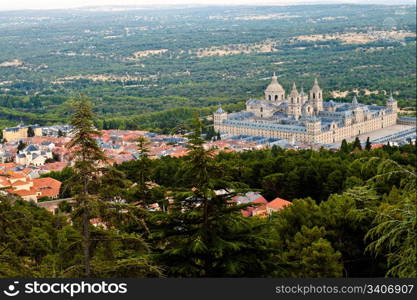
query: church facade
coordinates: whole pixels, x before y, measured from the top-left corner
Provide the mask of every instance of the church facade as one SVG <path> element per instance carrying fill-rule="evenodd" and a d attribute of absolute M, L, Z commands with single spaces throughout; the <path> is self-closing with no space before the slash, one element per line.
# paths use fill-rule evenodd
<path fill-rule="evenodd" d="M 251 99 L 246 102 L 246 110 L 235 113 L 228 113 L 220 107 L 214 114 L 214 129 L 218 132 L 233 135 L 261 136 L 270 138 L 285 139 L 291 142 L 317 143 L 328 144 L 334 143 L 396 124 L 397 120 L 397 101 L 390 95 L 385 106 L 359 104 L 355 96 L 350 104 L 323 100 L 323 93 L 316 78 L 312 87 L 308 93 L 304 93 L 303 89 L 299 92 L 294 82 L 289 95 L 278 81 L 274 73 L 271 83 L 266 87 L 264 100 Z"/>

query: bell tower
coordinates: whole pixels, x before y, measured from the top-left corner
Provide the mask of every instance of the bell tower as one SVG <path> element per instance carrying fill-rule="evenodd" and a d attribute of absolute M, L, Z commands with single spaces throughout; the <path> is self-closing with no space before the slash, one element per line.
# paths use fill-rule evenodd
<path fill-rule="evenodd" d="M 318 112 L 323 110 L 323 99 L 322 90 L 318 84 L 317 78 L 315 78 L 313 86 L 309 94 L 309 102 L 310 100 L 313 105 L 315 114 L 316 113 L 319 113 Z"/>
<path fill-rule="evenodd" d="M 387 108 L 389 108 L 392 112 L 393 113 L 397 113 L 398 109 L 398 105 L 396 100 L 393 97 L 392 92 L 391 92 L 389 97 L 386 103 Z"/>
<path fill-rule="evenodd" d="M 295 119 L 299 119 L 299 118 L 301 115 L 301 107 L 302 107 L 300 95 L 299 94 L 295 83 L 293 83 L 292 89 L 288 98 L 289 102 L 289 107 L 288 105 L 289 110 L 289 114 L 293 115 Z"/>
<path fill-rule="evenodd" d="M 219 107 L 216 111 L 213 116 L 215 126 L 216 125 L 220 125 L 223 121 L 223 120 L 227 120 L 228 113 L 222 109 L 221 105 L 219 105 Z"/>

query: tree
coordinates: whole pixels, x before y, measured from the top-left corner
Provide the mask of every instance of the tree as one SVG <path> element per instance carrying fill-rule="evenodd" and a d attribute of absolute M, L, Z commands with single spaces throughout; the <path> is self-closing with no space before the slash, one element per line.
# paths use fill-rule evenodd
<path fill-rule="evenodd" d="M 207 129 L 205 136 L 205 139 L 209 141 L 213 140 L 217 135 L 217 133 L 215 131 L 213 126 L 208 126 Z"/>
<path fill-rule="evenodd" d="M 391 160 L 376 158 L 372 158 L 368 161 L 367 166 L 376 164 L 377 174 L 368 181 L 371 184 L 376 185 L 381 182 L 385 183 L 390 181 L 391 178 L 397 176 L 401 178 L 399 185 L 402 189 L 402 194 L 397 203 L 383 202 L 375 212 L 375 217 L 373 221 L 374 227 L 367 232 L 365 239 L 371 241 L 367 248 L 367 250 L 373 253 L 387 257 L 389 269 L 386 276 L 411 277 L 417 277 L 417 271 L 416 267 L 417 263 L 416 253 L 417 251 L 417 221 L 416 215 L 417 203 L 416 190 L 417 174 Z M 389 195 L 388 199 L 392 200 L 398 192 L 394 185 Z"/>
<path fill-rule="evenodd" d="M 60 155 L 57 153 L 53 152 L 52 155 L 53 157 L 52 158 L 48 158 L 45 162 L 46 163 L 51 163 L 60 161 Z"/>
<path fill-rule="evenodd" d="M 341 253 L 334 250 L 330 242 L 324 238 L 325 236 L 325 229 L 322 227 L 317 227 L 309 228 L 305 226 L 302 226 L 301 231 L 297 232 L 293 239 L 288 245 L 288 251 L 283 253 L 283 259 L 288 265 L 288 276 L 293 277 L 306 277 L 310 278 L 331 277 L 342 277 L 343 264 L 341 262 Z"/>
<path fill-rule="evenodd" d="M 131 277 L 142 276 L 162 276 L 159 267 L 155 266 L 148 255 L 150 250 L 143 236 L 134 232 L 129 232 L 128 228 L 135 228 L 143 233 L 148 234 L 147 227 L 144 220 L 146 212 L 141 208 L 122 203 L 125 192 L 121 185 L 126 183 L 117 170 L 104 168 L 106 158 L 94 138 L 101 134 L 93 125 L 94 116 L 90 102 L 86 97 L 82 96 L 75 100 L 73 104 L 75 112 L 71 119 L 73 137 L 67 146 L 72 150 L 75 159 L 74 174 L 72 181 L 74 197 L 76 201 L 72 214 L 72 220 L 75 226 L 79 230 L 82 237 L 81 246 L 83 254 L 83 273 L 85 277 L 96 276 Z M 65 273 L 70 276 L 79 276 L 79 265 L 74 265 Z M 90 225 L 93 220 L 97 226 Z"/>
<path fill-rule="evenodd" d="M 218 133 L 216 134 L 217 140 L 221 140 L 221 136 L 220 132 L 216 132 Z"/>
<path fill-rule="evenodd" d="M 327 175 L 326 185 L 325 183 L 324 189 L 327 195 L 340 192 L 342 188 L 345 177 L 341 169 L 337 169 Z"/>
<path fill-rule="evenodd" d="M 130 180 L 126 179 L 126 175 L 122 172 L 113 167 L 109 167 L 102 170 L 102 175 L 100 179 L 100 183 L 97 188 L 100 200 L 108 202 L 117 201 L 119 202 L 124 201 L 129 198 L 129 194 L 132 183 Z"/>
<path fill-rule="evenodd" d="M 275 157 L 279 155 L 280 154 L 282 154 L 283 150 L 279 146 L 275 145 L 274 144 L 271 148 L 271 154 Z"/>
<path fill-rule="evenodd" d="M 347 139 L 343 139 L 341 145 L 340 151 L 344 153 L 349 153 L 350 151 L 348 144 L 346 140 Z"/>
<path fill-rule="evenodd" d="M 350 277 L 379 277 L 384 275 L 385 259 L 377 259 L 368 252 L 365 251 L 366 245 L 364 242 L 364 237 L 371 226 L 374 215 L 372 211 L 379 205 L 381 197 L 372 188 L 361 186 L 356 186 L 340 194 L 333 194 L 327 200 L 320 203 L 320 211 L 321 221 L 318 225 L 326 227 L 326 238 L 331 244 L 333 248 L 341 253 L 343 257 L 344 275 Z"/>
<path fill-rule="evenodd" d="M 295 199 L 297 196 L 300 190 L 300 186 L 299 184 L 300 180 L 300 176 L 298 175 L 297 170 L 291 170 L 287 175 L 284 181 L 285 182 L 283 186 L 282 192 L 282 196 L 287 199 Z"/>
<path fill-rule="evenodd" d="M 70 213 L 72 210 L 72 205 L 67 201 L 63 201 L 58 204 L 58 211 L 64 213 Z"/>
<path fill-rule="evenodd" d="M 144 136 L 140 136 L 137 140 L 138 151 L 139 153 L 139 157 L 137 161 L 137 165 L 136 172 L 137 170 L 136 181 L 137 185 L 136 190 L 136 195 L 139 201 L 146 205 L 150 197 L 149 193 L 149 189 L 146 182 L 150 180 L 151 166 L 152 162 L 149 158 L 149 149 L 150 143 Z"/>
<path fill-rule="evenodd" d="M 75 199 L 77 204 L 77 209 L 75 215 L 75 221 L 80 222 L 83 240 L 82 244 L 84 259 L 84 268 L 86 277 L 90 277 L 91 273 L 91 256 L 90 249 L 91 245 L 90 232 L 90 219 L 93 218 L 92 207 L 92 196 L 90 192 L 89 186 L 98 180 L 99 172 L 98 165 L 106 160 L 103 152 L 97 143 L 95 137 L 100 135 L 100 132 L 94 128 L 93 122 L 94 116 L 91 105 L 87 97 L 82 95 L 73 101 L 74 114 L 72 115 L 70 123 L 73 127 L 72 132 L 73 137 L 66 147 L 73 150 L 73 157 L 75 161 L 74 170 L 77 178 L 75 187 L 76 193 Z"/>
<path fill-rule="evenodd" d="M 358 149 L 358 150 L 362 150 L 361 142 L 360 141 L 359 137 L 356 137 L 353 143 L 353 150 Z"/>
<path fill-rule="evenodd" d="M 272 245 L 272 239 L 268 237 L 267 222 L 255 218 L 251 219 L 243 217 L 240 211 L 249 205 L 237 205 L 230 199 L 233 195 L 231 182 L 225 167 L 216 162 L 213 157 L 213 150 L 204 148 L 204 141 L 201 137 L 201 122 L 195 117 L 192 133 L 188 137 L 188 146 L 189 150 L 186 160 L 185 176 L 190 180 L 188 185 L 190 190 L 179 190 L 173 196 L 173 202 L 170 206 L 167 213 L 161 212 L 157 214 L 154 232 L 154 243 L 160 249 L 159 260 L 162 264 L 167 266 L 168 276 L 193 277 L 254 276 L 266 276 L 271 273 L 277 261 L 272 259 L 274 252 Z M 223 189 L 225 193 L 216 193 L 214 189 Z"/>
<path fill-rule="evenodd" d="M 372 143 L 371 145 L 370 139 L 371 138 L 367 137 L 365 148 L 366 151 L 367 149 L 367 151 L 371 150 Z"/>
<path fill-rule="evenodd" d="M 270 194 L 271 198 L 276 197 L 280 195 L 282 187 L 281 187 L 284 181 L 285 175 L 282 173 L 276 173 L 265 176 L 262 181 L 262 185 L 266 192 L 266 193 Z"/>
<path fill-rule="evenodd" d="M 46 210 L 38 207 L 32 203 L 23 200 L 13 196 L 6 196 L 0 195 L 0 278 L 11 277 L 61 277 L 63 261 L 59 259 L 60 251 L 56 245 L 58 235 L 64 236 L 65 234 L 61 231 L 63 227 L 67 225 L 66 220 L 60 216 L 55 216 Z M 51 264 L 52 259 L 55 263 Z M 50 268 L 46 269 L 49 264 Z"/>
<path fill-rule="evenodd" d="M 30 126 L 29 128 L 28 126 L 27 132 L 27 136 L 30 137 L 34 137 L 35 135 L 34 129 Z"/>
<path fill-rule="evenodd" d="M 362 186 L 363 184 L 363 180 L 355 176 L 350 176 L 349 178 L 348 176 L 344 182 L 343 187 L 345 190 L 351 188 L 353 188 L 355 186 Z"/>
<path fill-rule="evenodd" d="M 378 210 L 374 220 L 374 227 L 369 230 L 364 239 L 372 241 L 368 246 L 367 250 L 378 255 L 382 255 L 387 257 L 389 269 L 386 275 L 391 276 L 408 278 L 417 276 L 417 271 L 416 267 L 417 263 L 416 255 L 417 247 L 417 232 L 416 209 L 417 209 L 415 193 L 407 193 L 405 192 L 398 203 L 394 204 L 382 204 Z"/>
<path fill-rule="evenodd" d="M 26 148 L 27 144 L 23 142 L 20 140 L 17 147 L 17 151 L 19 152 Z"/>

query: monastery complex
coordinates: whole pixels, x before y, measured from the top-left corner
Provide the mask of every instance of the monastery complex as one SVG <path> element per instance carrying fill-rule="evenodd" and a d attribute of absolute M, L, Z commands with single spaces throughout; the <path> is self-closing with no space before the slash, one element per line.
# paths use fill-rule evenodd
<path fill-rule="evenodd" d="M 308 143 L 316 143 L 329 144 L 394 125 L 397 121 L 397 101 L 390 95 L 385 106 L 359 104 L 355 96 L 351 103 L 342 103 L 331 101 L 324 101 L 323 92 L 316 79 L 307 95 L 303 90 L 299 91 L 294 83 L 288 95 L 274 74 L 271 82 L 265 90 L 264 100 L 251 99 L 246 102 L 246 110 L 235 113 L 227 113 L 220 107 L 214 114 L 214 127 L 216 131 L 235 136 L 239 135 L 258 136 Z"/>

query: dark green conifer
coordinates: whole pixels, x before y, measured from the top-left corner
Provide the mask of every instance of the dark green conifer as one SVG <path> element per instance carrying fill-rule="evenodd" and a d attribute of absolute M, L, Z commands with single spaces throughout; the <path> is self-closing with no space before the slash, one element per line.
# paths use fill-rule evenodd
<path fill-rule="evenodd" d="M 32 127 L 28 127 L 27 134 L 28 137 L 34 137 L 35 135 L 34 129 Z"/>
<path fill-rule="evenodd" d="M 72 182 L 73 192 L 76 204 L 72 214 L 72 220 L 75 226 L 80 229 L 82 238 L 83 268 L 83 275 L 87 277 L 94 276 L 109 277 L 136 277 L 157 276 L 161 275 L 160 269 L 152 263 L 148 256 L 150 250 L 142 234 L 146 235 L 148 231 L 144 220 L 146 213 L 142 208 L 123 203 L 126 197 L 126 191 L 130 185 L 124 178 L 120 172 L 112 168 L 106 167 L 106 157 L 97 143 L 95 138 L 101 134 L 93 125 L 94 116 L 90 102 L 85 96 L 81 96 L 74 101 L 74 114 L 71 119 L 71 124 L 74 128 L 72 132 L 73 136 L 68 146 L 73 152 L 75 162 Z M 68 276 L 79 276 L 78 266 L 74 265 L 66 271 Z M 99 222 L 98 227 L 93 227 L 91 223 L 93 219 Z M 133 232 L 128 228 L 134 228 L 141 233 Z"/>
<path fill-rule="evenodd" d="M 341 145 L 341 149 L 340 147 L 341 152 L 345 153 L 349 153 L 350 151 L 348 144 L 346 140 L 347 139 L 343 139 Z"/>
<path fill-rule="evenodd" d="M 371 138 L 367 137 L 365 148 L 366 151 L 367 149 L 367 151 L 371 150 L 372 143 L 371 145 L 370 139 Z"/>
<path fill-rule="evenodd" d="M 238 205 L 231 200 L 235 188 L 226 171 L 226 167 L 219 164 L 213 157 L 213 150 L 204 148 L 204 141 L 201 137 L 202 125 L 198 118 L 195 118 L 192 132 L 188 137 L 188 146 L 189 152 L 186 158 L 185 177 L 190 178 L 189 189 L 176 192 L 168 213 L 160 213 L 157 219 L 157 226 L 154 232 L 155 243 L 159 245 L 160 252 L 158 256 L 161 263 L 167 266 L 168 276 L 195 277 L 255 276 L 266 276 L 276 262 L 271 259 L 274 252 L 266 228 L 266 221 L 261 219 L 243 217 L 240 211 L 249 205 Z M 222 194 L 216 191 L 222 190 Z"/>
<path fill-rule="evenodd" d="M 353 143 L 353 150 L 358 149 L 358 150 L 362 150 L 361 142 L 360 141 L 359 137 L 356 137 Z"/>
<path fill-rule="evenodd" d="M 92 206 L 92 196 L 89 188 L 93 183 L 97 183 L 99 174 L 99 164 L 105 162 L 105 157 L 103 152 L 97 143 L 95 137 L 100 135 L 100 132 L 94 127 L 93 122 L 94 116 L 90 102 L 86 96 L 82 95 L 73 101 L 74 113 L 71 118 L 70 123 L 73 127 L 72 134 L 73 136 L 67 146 L 68 148 L 73 150 L 73 158 L 75 162 L 74 168 L 77 179 L 75 187 L 76 191 L 75 199 L 77 203 L 77 214 L 75 214 L 76 219 L 80 224 L 83 239 L 82 244 L 84 260 L 84 269 L 86 278 L 91 276 L 91 256 L 90 249 L 91 245 L 90 230 L 90 221 L 93 217 Z"/>

